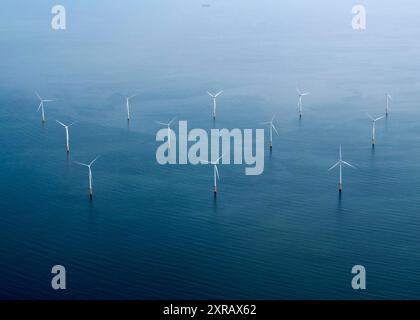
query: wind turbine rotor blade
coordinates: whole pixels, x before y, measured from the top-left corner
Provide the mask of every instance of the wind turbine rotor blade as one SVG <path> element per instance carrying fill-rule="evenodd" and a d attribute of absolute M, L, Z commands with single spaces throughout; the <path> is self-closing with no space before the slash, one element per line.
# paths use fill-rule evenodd
<path fill-rule="evenodd" d="M 168 124 L 168 127 L 176 118 L 175 116 Z"/>
<path fill-rule="evenodd" d="M 156 121 L 156 123 L 164 126 L 168 126 L 168 124 L 166 123 L 164 123 Z"/>
<path fill-rule="evenodd" d="M 307 93 L 302 93 L 301 96 L 306 96 L 310 94 L 309 92 L 305 92 Z"/>
<path fill-rule="evenodd" d="M 220 181 L 220 178 L 218 170 L 217 165 L 215 165 L 215 169 L 218 181 L 219 179 Z"/>
<path fill-rule="evenodd" d="M 347 162 L 342 160 L 342 163 L 355 169 L 356 169 L 356 167 Z"/>
<path fill-rule="evenodd" d="M 72 122 L 68 127 L 70 127 L 76 123 L 78 122 L 76 121 Z"/>
<path fill-rule="evenodd" d="M 206 160 L 200 160 L 200 163 L 205 164 L 209 164 L 210 162 Z"/>
<path fill-rule="evenodd" d="M 279 134 L 274 124 L 272 122 L 271 124 L 272 128 L 273 128 L 277 135 L 279 135 Z"/>
<path fill-rule="evenodd" d="M 93 166 L 92 165 L 100 156 L 99 154 L 94 160 L 90 162 L 89 166 Z"/>
<path fill-rule="evenodd" d="M 90 166 L 87 164 L 76 161 L 73 161 L 74 163 L 80 165 L 88 167 Z"/>
<path fill-rule="evenodd" d="M 267 122 L 262 122 L 258 124 L 263 125 L 271 124 L 271 121 Z"/>
<path fill-rule="evenodd" d="M 64 127 L 67 127 L 65 124 L 57 120 L 55 121 Z"/>
<path fill-rule="evenodd" d="M 299 96 L 301 95 L 301 92 L 297 86 L 296 89 L 296 90 Z"/>
<path fill-rule="evenodd" d="M 42 103 L 42 101 L 41 101 L 37 110 L 37 112 L 41 109 Z"/>
<path fill-rule="evenodd" d="M 42 99 L 38 92 L 35 92 L 35 93 L 39 99 L 39 100 L 43 100 Z"/>
<path fill-rule="evenodd" d="M 218 97 L 219 95 L 223 93 L 223 91 L 219 91 L 214 97 Z"/>
<path fill-rule="evenodd" d="M 222 156 L 221 156 L 214 162 L 217 163 L 218 163 L 220 159 L 221 159 L 225 156 L 224 155 L 223 153 Z"/>
<path fill-rule="evenodd" d="M 328 169 L 328 171 L 330 171 L 336 167 L 336 166 L 340 164 L 340 161 L 338 161 L 338 162 Z"/>
<path fill-rule="evenodd" d="M 373 120 L 376 121 L 377 121 L 385 117 L 386 116 L 382 116 L 380 117 Z"/>
<path fill-rule="evenodd" d="M 375 121 L 375 119 L 368 113 L 365 114 L 373 121 Z"/>
<path fill-rule="evenodd" d="M 207 90 L 207 94 L 210 96 L 214 98 L 215 96 L 209 92 Z"/>
<path fill-rule="evenodd" d="M 42 101 L 45 102 L 52 102 L 56 100 L 51 99 L 46 99 Z"/>

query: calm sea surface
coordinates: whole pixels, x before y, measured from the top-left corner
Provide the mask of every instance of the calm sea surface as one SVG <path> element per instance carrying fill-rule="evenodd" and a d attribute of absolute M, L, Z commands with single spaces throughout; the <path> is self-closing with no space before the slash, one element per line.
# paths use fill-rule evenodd
<path fill-rule="evenodd" d="M 156 299 L 193 298 L 313 299 L 420 298 L 420 43 L 420 6 L 417 1 L 367 1 L 367 29 L 362 32 L 351 29 L 353 1 L 273 1 L 207 1 L 209 8 L 196 1 L 60 1 L 67 8 L 67 31 L 53 31 L 50 26 L 52 1 L 35 2 L 3 0 L 0 21 L 0 298 Z M 187 120 L 189 128 L 259 128 L 275 114 L 279 136 L 275 136 L 271 155 L 266 147 L 264 173 L 259 176 L 244 176 L 245 165 L 220 165 L 220 192 L 215 200 L 212 193 L 212 167 L 204 165 L 159 165 L 155 159 L 157 131 L 161 128 L 155 121 Z M 371 124 L 366 112 L 378 117 L 384 113 L 386 91 L 394 97 L 390 116 L 377 122 L 377 145 L 373 151 L 370 144 Z M 344 168 L 344 191 L 340 198 L 337 191 L 338 171 L 326 171 L 338 160 L 338 144 L 342 144 L 344 159 L 358 168 Z M 362 263 L 367 270 L 367 290 L 362 292 L 351 289 L 351 267 Z M 51 266 L 63 264 L 67 271 L 67 291 L 51 290 Z M 98 155 L 102 156 L 93 166 L 94 200 L 87 197 L 87 168 L 76 166 L 73 161 L 89 162 Z M 295 85 L 312 94 L 304 98 L 304 118 L 298 119 Z M 211 118 L 212 102 L 206 91 L 224 90 L 218 101 L 218 118 L 215 124 Z M 44 97 L 57 100 L 45 105 L 47 122 L 42 126 L 35 89 Z M 65 122 L 79 121 L 70 128 L 71 154 L 66 157 L 64 129 L 54 120 Z M 122 95 L 139 94 L 131 103 L 132 121 L 128 127 Z"/>

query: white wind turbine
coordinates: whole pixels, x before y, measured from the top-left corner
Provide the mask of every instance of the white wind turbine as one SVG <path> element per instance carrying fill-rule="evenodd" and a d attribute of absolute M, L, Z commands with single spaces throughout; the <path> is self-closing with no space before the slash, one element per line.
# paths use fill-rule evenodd
<path fill-rule="evenodd" d="M 279 135 L 277 130 L 273 123 L 275 118 L 275 114 L 269 122 L 264 122 L 260 124 L 265 125 L 269 124 L 270 126 L 270 140 L 269 142 L 270 150 L 272 150 L 273 131 L 273 128 L 277 135 Z"/>
<path fill-rule="evenodd" d="M 83 163 L 75 161 L 73 162 L 79 165 L 85 166 L 88 167 L 89 181 L 89 195 L 91 199 L 93 195 L 92 172 L 91 169 L 91 167 L 95 161 L 100 157 L 98 155 L 95 159 L 88 164 Z"/>
<path fill-rule="evenodd" d="M 66 149 L 68 154 L 70 150 L 69 137 L 69 127 L 70 127 L 74 124 L 77 122 L 74 122 L 69 125 L 66 125 L 63 123 L 57 120 L 56 121 L 56 122 L 63 126 L 65 128 L 66 136 Z"/>
<path fill-rule="evenodd" d="M 42 122 L 45 122 L 45 116 L 44 103 L 46 102 L 50 102 L 55 101 L 50 99 L 45 99 L 41 98 L 41 96 L 37 93 L 39 92 L 35 92 L 40 101 L 39 108 L 38 106 L 37 113 L 41 108 Z"/>
<path fill-rule="evenodd" d="M 341 194 L 342 188 L 342 166 L 343 164 L 355 169 L 355 167 L 349 163 L 343 160 L 342 161 L 342 156 L 341 145 L 340 143 L 339 150 L 339 158 L 338 162 L 328 169 L 329 172 L 337 166 L 339 166 L 339 186 L 338 184 L 339 191 Z"/>
<path fill-rule="evenodd" d="M 309 92 L 302 93 L 299 89 L 300 88 L 296 88 L 296 90 L 298 94 L 298 104 L 299 112 L 299 116 L 301 119 L 303 112 L 303 108 L 302 97 L 305 96 L 309 95 Z"/>
<path fill-rule="evenodd" d="M 376 121 L 380 120 L 381 119 L 385 117 L 383 116 L 377 118 L 373 118 L 370 114 L 367 113 L 367 115 L 372 121 L 372 146 L 376 145 L 375 144 L 375 140 L 376 126 Z"/>
<path fill-rule="evenodd" d="M 388 93 L 386 93 L 386 110 L 385 110 L 386 112 L 385 113 L 387 117 L 389 113 L 389 100 L 393 101 L 391 100 L 393 100 L 391 95 Z"/>
<path fill-rule="evenodd" d="M 206 164 L 210 164 L 214 165 L 214 194 L 217 194 L 218 190 L 218 187 L 217 180 L 220 180 L 219 174 L 217 166 L 218 163 L 219 165 L 219 160 L 225 155 L 221 155 L 216 161 L 210 161 L 202 160 L 199 162 Z"/>
<path fill-rule="evenodd" d="M 136 94 L 129 96 L 125 96 L 126 102 L 127 118 L 128 121 L 130 121 L 130 100 L 135 97 L 139 95 L 137 94 Z"/>
<path fill-rule="evenodd" d="M 161 125 L 166 126 L 167 126 L 168 134 L 168 149 L 172 148 L 171 147 L 171 141 L 170 136 L 171 138 L 171 134 L 170 130 L 171 132 L 170 126 L 172 122 L 177 118 L 175 116 L 169 123 L 157 122 L 155 122 Z"/>
<path fill-rule="evenodd" d="M 219 95 L 223 93 L 223 91 L 219 91 L 218 93 L 214 94 L 213 94 L 209 92 L 207 92 L 209 96 L 211 96 L 213 99 L 213 119 L 216 119 L 216 99 Z"/>

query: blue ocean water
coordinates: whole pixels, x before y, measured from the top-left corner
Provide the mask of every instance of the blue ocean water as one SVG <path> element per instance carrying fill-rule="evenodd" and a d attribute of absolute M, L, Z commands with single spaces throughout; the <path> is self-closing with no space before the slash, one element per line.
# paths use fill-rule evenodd
<path fill-rule="evenodd" d="M 324 1 L 322 5 L 307 0 L 289 1 L 206 1 L 208 8 L 195 1 L 60 1 L 67 9 L 67 30 L 54 32 L 50 26 L 52 1 L 2 1 L 0 21 L 0 299 L 209 299 L 390 299 L 419 298 L 420 184 L 419 106 L 420 38 L 418 2 L 367 1 L 367 30 L 355 31 L 351 27 L 353 1 Z M 272 154 L 266 147 L 264 173 L 259 176 L 244 176 L 244 165 L 220 165 L 220 192 L 215 200 L 212 191 L 212 168 L 204 165 L 159 165 L 155 159 L 157 131 L 161 128 L 155 121 L 187 120 L 190 128 L 259 128 L 275 114 L 279 136 L 275 136 Z M 386 91 L 392 93 L 391 116 L 377 123 L 377 148 L 371 149 L 371 124 L 365 112 L 378 116 L 384 113 Z M 343 148 L 343 157 L 358 169 L 344 168 L 344 188 L 341 198 L 337 192 L 338 172 L 326 170 L 337 161 L 339 143 Z M 362 263 L 367 271 L 367 290 L 357 292 L 351 288 L 351 267 Z M 67 290 L 51 290 L 51 266 L 63 264 L 67 271 Z M 94 198 L 90 201 L 87 194 L 87 170 L 72 161 L 88 162 L 100 155 L 93 168 Z M 35 91 L 56 101 L 46 104 L 47 122 L 42 126 Z M 70 128 L 71 153 L 66 157 L 64 130 L 55 120 L 66 122 L 79 121 Z M 304 101 L 304 118 L 298 119 L 296 86 L 311 93 Z M 218 102 L 218 120 L 212 121 L 212 101 L 205 92 L 225 90 Z M 132 102 L 130 126 L 126 122 L 124 95 L 140 93 Z"/>

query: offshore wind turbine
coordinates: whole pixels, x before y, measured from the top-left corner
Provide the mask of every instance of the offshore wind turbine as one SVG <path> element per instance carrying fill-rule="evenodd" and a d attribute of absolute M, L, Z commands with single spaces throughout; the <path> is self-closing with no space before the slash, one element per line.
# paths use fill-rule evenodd
<path fill-rule="evenodd" d="M 130 100 L 135 97 L 139 95 L 137 94 L 136 94 L 129 96 L 125 96 L 126 102 L 127 119 L 129 122 L 130 120 Z"/>
<path fill-rule="evenodd" d="M 171 141 L 170 136 L 171 138 L 170 130 L 171 132 L 170 126 L 172 122 L 177 118 L 175 116 L 169 123 L 157 122 L 155 122 L 161 125 L 166 126 L 167 126 L 168 134 L 168 149 L 172 148 L 171 147 Z"/>
<path fill-rule="evenodd" d="M 223 91 L 219 91 L 218 93 L 214 94 L 213 94 L 209 92 L 207 92 L 209 96 L 213 98 L 213 118 L 215 121 L 216 117 L 216 109 L 217 105 L 216 103 L 216 99 L 219 95 L 223 93 Z"/>
<path fill-rule="evenodd" d="M 388 117 L 389 111 L 389 100 L 393 101 L 391 100 L 393 100 L 391 95 L 388 93 L 386 93 L 386 106 L 385 113 L 386 117 Z"/>
<path fill-rule="evenodd" d="M 270 136 L 269 145 L 271 151 L 272 149 L 273 132 L 273 128 L 277 135 L 279 135 L 277 130 L 273 123 L 275 118 L 275 114 L 269 122 L 264 122 L 260 124 L 265 125 L 269 124 L 270 128 Z"/>
<path fill-rule="evenodd" d="M 218 186 L 217 181 L 220 180 L 219 172 L 218 171 L 217 164 L 219 164 L 219 160 L 225 155 L 221 155 L 216 161 L 210 161 L 202 160 L 199 162 L 206 164 L 210 164 L 214 165 L 214 194 L 216 195 L 218 191 Z"/>
<path fill-rule="evenodd" d="M 355 167 L 349 163 L 343 160 L 342 161 L 342 156 L 341 145 L 340 143 L 339 150 L 339 158 L 338 162 L 328 169 L 329 172 L 337 166 L 339 166 L 339 184 L 338 186 L 340 194 L 342 191 L 342 166 L 343 164 L 353 168 L 355 169 Z"/>
<path fill-rule="evenodd" d="M 95 161 L 100 157 L 98 156 L 88 164 L 83 163 L 75 161 L 73 162 L 79 165 L 88 167 L 89 186 L 89 197 L 92 198 L 93 194 L 93 189 L 92 176 L 92 172 L 91 167 Z"/>
<path fill-rule="evenodd" d="M 65 128 L 66 136 L 66 149 L 68 154 L 70 150 L 69 137 L 69 127 L 70 127 L 77 122 L 74 122 L 69 125 L 67 125 L 57 120 L 56 121 L 56 122 L 63 126 Z"/>
<path fill-rule="evenodd" d="M 50 99 L 45 99 L 41 98 L 41 96 L 37 93 L 39 92 L 35 92 L 40 101 L 39 108 L 38 106 L 37 113 L 40 109 L 41 110 L 42 120 L 43 124 L 46 120 L 45 121 L 45 116 L 44 103 L 49 102 L 55 101 Z"/>
<path fill-rule="evenodd" d="M 298 94 L 298 104 L 299 112 L 299 116 L 301 119 L 303 112 L 303 108 L 302 97 L 305 96 L 309 95 L 310 93 L 308 92 L 302 93 L 299 88 L 296 88 L 296 90 Z"/>
<path fill-rule="evenodd" d="M 386 116 L 382 116 L 377 118 L 373 118 L 370 114 L 367 113 L 367 115 L 372 121 L 372 145 L 374 148 L 375 142 L 376 125 L 376 121 L 377 121 L 385 117 Z"/>

